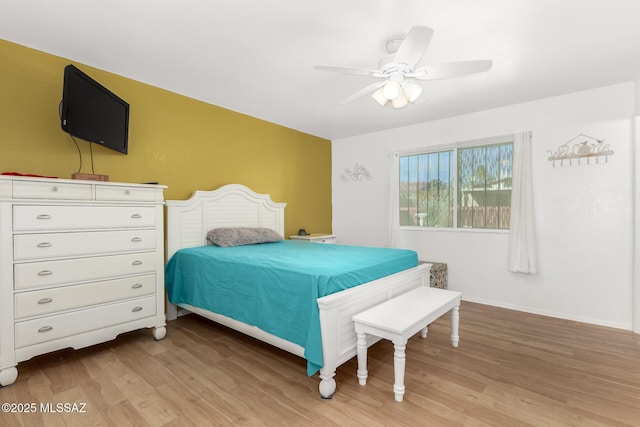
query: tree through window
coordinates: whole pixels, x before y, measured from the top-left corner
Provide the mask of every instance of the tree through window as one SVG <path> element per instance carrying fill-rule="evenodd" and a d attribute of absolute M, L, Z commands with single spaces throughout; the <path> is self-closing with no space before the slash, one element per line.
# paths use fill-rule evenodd
<path fill-rule="evenodd" d="M 399 196 L 400 226 L 437 227 L 453 227 L 472 228 L 509 229 L 513 156 L 513 142 L 500 143 L 400 156 Z"/>

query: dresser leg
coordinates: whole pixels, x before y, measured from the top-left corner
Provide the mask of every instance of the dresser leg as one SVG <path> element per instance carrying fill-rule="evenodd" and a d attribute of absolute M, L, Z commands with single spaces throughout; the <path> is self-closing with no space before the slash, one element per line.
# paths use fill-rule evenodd
<path fill-rule="evenodd" d="M 3 386 L 7 386 L 12 384 L 16 381 L 18 374 L 17 368 L 14 366 L 12 367 L 5 368 L 1 370 L 0 371 L 0 385 Z"/>
<path fill-rule="evenodd" d="M 153 329 L 153 335 L 155 340 L 158 341 L 163 339 L 166 335 L 166 328 L 164 327 L 156 327 L 154 328 Z"/>

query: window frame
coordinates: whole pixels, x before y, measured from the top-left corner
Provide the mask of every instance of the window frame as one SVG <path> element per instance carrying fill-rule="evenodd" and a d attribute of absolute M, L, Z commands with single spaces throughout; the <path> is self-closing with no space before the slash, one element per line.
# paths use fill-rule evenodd
<path fill-rule="evenodd" d="M 498 136 L 430 146 L 406 150 L 397 152 L 398 160 L 402 157 L 436 153 L 447 151 L 453 151 L 453 167 L 454 173 L 452 185 L 453 185 L 453 226 L 430 226 L 408 225 L 401 225 L 399 215 L 398 216 L 398 222 L 395 226 L 399 227 L 399 230 L 426 231 L 457 232 L 466 232 L 493 233 L 504 234 L 509 233 L 510 228 L 492 228 L 458 227 L 459 197 L 458 184 L 459 180 L 458 171 L 458 150 L 470 148 L 503 144 L 508 143 L 514 144 L 514 134 L 507 134 Z M 400 171 L 398 168 L 398 173 L 395 178 L 396 186 L 398 190 L 398 196 L 395 202 L 395 209 L 400 210 Z"/>

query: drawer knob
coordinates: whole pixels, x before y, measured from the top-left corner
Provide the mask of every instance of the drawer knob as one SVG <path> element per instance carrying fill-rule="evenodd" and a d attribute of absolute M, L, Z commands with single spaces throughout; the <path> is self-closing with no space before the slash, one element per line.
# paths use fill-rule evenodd
<path fill-rule="evenodd" d="M 142 216 L 139 214 L 133 214 L 132 213 L 131 218 L 136 219 L 140 219 Z"/>
<path fill-rule="evenodd" d="M 54 300 L 51 298 L 43 298 L 39 300 L 38 300 L 37 304 L 47 304 L 52 302 Z"/>
<path fill-rule="evenodd" d="M 124 195 L 130 195 L 130 190 L 126 189 L 124 193 L 126 194 Z"/>
<path fill-rule="evenodd" d="M 130 288 L 134 289 L 138 289 L 142 288 L 142 284 L 141 283 L 137 283 L 131 286 L 133 287 Z"/>
<path fill-rule="evenodd" d="M 40 214 L 36 217 L 37 219 L 46 220 L 51 219 L 51 215 L 47 214 Z"/>
<path fill-rule="evenodd" d="M 142 263 L 144 262 L 140 260 L 136 260 L 132 262 L 132 265 L 136 266 L 144 264 Z"/>
<path fill-rule="evenodd" d="M 139 237 L 135 237 L 131 239 L 131 242 L 141 242 L 142 240 L 143 239 Z"/>
<path fill-rule="evenodd" d="M 51 326 L 44 326 L 38 329 L 39 334 L 40 333 L 42 333 L 47 332 L 52 330 L 54 328 Z"/>
<path fill-rule="evenodd" d="M 54 192 L 58 192 L 58 188 L 59 187 L 55 186 L 53 188 L 52 186 L 52 191 Z"/>
<path fill-rule="evenodd" d="M 53 273 L 52 271 L 48 270 L 43 270 L 39 272 L 38 271 L 38 276 L 45 276 L 52 275 Z"/>
<path fill-rule="evenodd" d="M 48 242 L 42 242 L 36 245 L 38 246 L 36 247 L 41 248 L 48 248 L 52 246 L 52 244 Z"/>
<path fill-rule="evenodd" d="M 134 312 L 137 312 L 142 311 L 143 308 L 141 306 L 137 306 L 131 309 L 133 310 L 130 311 Z"/>

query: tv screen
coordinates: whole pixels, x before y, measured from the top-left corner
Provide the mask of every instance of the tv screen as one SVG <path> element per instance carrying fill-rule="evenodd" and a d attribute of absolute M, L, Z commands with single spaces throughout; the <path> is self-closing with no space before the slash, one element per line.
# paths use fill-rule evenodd
<path fill-rule="evenodd" d="M 129 104 L 84 73 L 73 65 L 67 65 L 64 70 L 63 96 L 60 113 L 62 129 L 73 136 L 99 144 L 127 155 L 128 147 L 128 136 Z"/>

